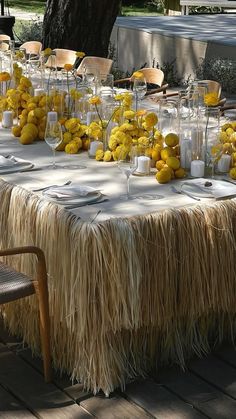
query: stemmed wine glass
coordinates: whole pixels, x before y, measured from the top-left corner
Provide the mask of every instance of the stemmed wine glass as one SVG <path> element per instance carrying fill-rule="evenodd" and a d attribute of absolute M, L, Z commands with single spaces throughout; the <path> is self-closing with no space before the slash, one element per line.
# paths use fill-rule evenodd
<path fill-rule="evenodd" d="M 56 169 L 57 167 L 55 163 L 55 151 L 57 147 L 62 141 L 62 133 L 61 124 L 57 121 L 48 121 L 46 126 L 45 135 L 45 140 L 46 142 L 52 150 L 53 154 L 53 156 L 52 169 Z"/>
<path fill-rule="evenodd" d="M 138 78 L 134 78 L 133 85 L 133 90 L 135 97 L 135 109 L 137 112 L 138 108 L 138 104 L 140 100 L 144 97 L 147 91 L 147 83 L 145 78 L 144 77 L 140 77 Z"/>
<path fill-rule="evenodd" d="M 131 199 L 130 190 L 130 176 L 136 171 L 138 164 L 138 153 L 137 146 L 132 145 L 134 146 L 131 146 L 130 151 L 128 151 L 124 149 L 121 150 L 119 154 L 117 163 L 120 170 L 126 177 L 127 181 L 127 194 L 120 197 L 120 199 L 124 199 L 127 200 Z"/>

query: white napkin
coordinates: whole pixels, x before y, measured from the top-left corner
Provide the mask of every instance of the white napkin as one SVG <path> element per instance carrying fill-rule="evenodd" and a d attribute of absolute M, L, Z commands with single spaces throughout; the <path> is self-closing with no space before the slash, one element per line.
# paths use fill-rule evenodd
<path fill-rule="evenodd" d="M 84 197 L 90 194 L 95 194 L 99 192 L 99 190 L 92 187 L 86 186 L 73 185 L 73 186 L 69 185 L 68 186 L 58 187 L 53 187 L 43 192 L 43 194 L 51 198 L 62 199 L 72 199 L 78 197 Z"/>
<path fill-rule="evenodd" d="M 196 195 L 197 196 L 206 197 L 210 195 L 216 199 L 220 199 L 236 195 L 236 184 L 230 183 L 224 180 L 218 179 L 211 179 L 200 178 L 196 179 L 183 182 L 182 188 L 184 192 L 184 187 L 188 191 Z M 211 186 L 205 186 L 206 183 L 211 183 Z"/>
<path fill-rule="evenodd" d="M 0 167 L 9 166 L 7 167 L 12 166 L 16 163 L 14 161 L 9 158 L 3 157 L 5 156 L 0 155 Z"/>

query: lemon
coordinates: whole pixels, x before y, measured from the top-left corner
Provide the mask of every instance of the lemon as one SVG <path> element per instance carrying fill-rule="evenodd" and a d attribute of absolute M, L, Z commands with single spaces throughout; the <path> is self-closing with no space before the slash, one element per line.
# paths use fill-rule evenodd
<path fill-rule="evenodd" d="M 160 160 L 160 151 L 156 149 L 153 149 L 151 156 L 151 158 L 155 161 Z"/>
<path fill-rule="evenodd" d="M 233 162 L 236 162 L 236 152 L 233 152 L 232 154 L 232 158 Z"/>
<path fill-rule="evenodd" d="M 171 172 L 165 168 L 157 172 L 156 177 L 157 181 L 162 184 L 167 183 L 171 180 Z"/>
<path fill-rule="evenodd" d="M 175 170 L 179 169 L 180 165 L 180 160 L 179 162 L 178 158 L 174 157 L 168 157 L 166 161 L 167 166 L 173 169 L 174 170 Z"/>
<path fill-rule="evenodd" d="M 177 134 L 173 133 L 170 133 L 165 136 L 165 140 L 164 140 L 167 146 L 172 147 L 174 147 L 179 144 L 179 138 Z"/>
<path fill-rule="evenodd" d="M 45 112 L 44 109 L 38 107 L 34 109 L 33 112 L 34 116 L 39 119 L 43 118 L 45 116 Z"/>
<path fill-rule="evenodd" d="M 28 110 L 32 110 L 36 108 L 38 106 L 33 102 L 29 102 L 27 105 Z"/>
<path fill-rule="evenodd" d="M 63 135 L 63 140 L 67 145 L 72 139 L 72 134 L 69 132 L 65 132 Z"/>
<path fill-rule="evenodd" d="M 149 147 L 145 150 L 145 156 L 151 158 L 152 158 L 152 155 L 153 149 Z"/>
<path fill-rule="evenodd" d="M 173 179 L 175 178 L 174 174 L 174 170 L 168 166 L 167 165 L 166 163 L 162 170 L 166 170 L 170 172 L 172 180 Z"/>
<path fill-rule="evenodd" d="M 26 133 L 31 133 L 34 139 L 36 139 L 38 134 L 38 129 L 36 125 L 32 123 L 27 123 L 22 129 L 22 133 L 28 132 Z"/>
<path fill-rule="evenodd" d="M 64 151 L 66 146 L 66 144 L 63 140 L 56 148 L 56 151 Z"/>
<path fill-rule="evenodd" d="M 44 140 L 45 134 L 45 130 L 40 130 L 39 128 L 38 135 L 38 139 L 40 140 Z"/>
<path fill-rule="evenodd" d="M 232 179 L 236 180 L 236 167 L 234 167 L 230 170 L 229 174 Z"/>
<path fill-rule="evenodd" d="M 21 113 L 21 115 L 26 116 L 28 115 L 28 110 L 27 109 L 23 109 Z"/>
<path fill-rule="evenodd" d="M 176 176 L 174 177 L 180 179 L 185 177 L 186 173 L 184 169 L 180 167 L 179 169 L 175 170 L 174 175 Z"/>
<path fill-rule="evenodd" d="M 221 127 L 222 131 L 226 131 L 228 128 L 232 128 L 232 127 L 231 123 L 227 123 L 225 124 Z"/>
<path fill-rule="evenodd" d="M 22 133 L 19 139 L 20 143 L 24 145 L 31 144 L 33 143 L 34 139 L 31 133 L 29 132 L 24 132 L 26 133 Z"/>
<path fill-rule="evenodd" d="M 28 114 L 27 121 L 29 123 L 34 123 L 32 124 L 37 125 L 38 121 L 36 117 L 33 116 Z"/>
<path fill-rule="evenodd" d="M 25 116 L 21 117 L 21 115 L 19 119 L 20 119 L 20 127 L 23 128 L 25 126 L 27 122 L 27 118 Z"/>
<path fill-rule="evenodd" d="M 165 166 L 165 161 L 164 160 L 160 160 L 156 162 L 156 166 L 157 170 L 161 171 L 160 170 Z"/>
<path fill-rule="evenodd" d="M 166 161 L 168 157 L 172 157 L 175 156 L 175 152 L 173 148 L 169 147 L 164 147 L 161 151 L 161 159 L 165 161 Z"/>
<path fill-rule="evenodd" d="M 78 150 L 82 148 L 83 144 L 83 143 L 80 137 L 74 137 L 73 140 L 77 145 L 78 146 Z"/>
<path fill-rule="evenodd" d="M 16 137 L 20 137 L 21 133 L 21 128 L 18 124 L 17 126 L 13 126 L 11 131 L 14 136 Z"/>

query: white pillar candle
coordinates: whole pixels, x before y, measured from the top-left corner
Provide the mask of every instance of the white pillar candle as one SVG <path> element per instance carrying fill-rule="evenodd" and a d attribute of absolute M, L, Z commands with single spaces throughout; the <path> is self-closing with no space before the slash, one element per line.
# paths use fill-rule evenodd
<path fill-rule="evenodd" d="M 138 158 L 138 166 L 136 172 L 144 174 L 149 174 L 150 170 L 150 158 L 146 156 L 141 156 L 139 157 Z"/>
<path fill-rule="evenodd" d="M 47 122 L 57 122 L 58 118 L 57 112 L 53 111 L 51 111 L 47 113 Z"/>
<path fill-rule="evenodd" d="M 219 160 L 217 166 L 217 170 L 222 173 L 227 173 L 229 171 L 231 162 L 231 156 L 227 154 L 223 154 Z"/>
<path fill-rule="evenodd" d="M 3 111 L 2 116 L 2 126 L 5 128 L 11 128 L 13 125 L 13 112 L 11 111 Z"/>
<path fill-rule="evenodd" d="M 40 88 L 35 88 L 34 91 L 34 96 L 38 96 L 43 95 L 44 91 L 44 89 Z"/>
<path fill-rule="evenodd" d="M 191 176 L 194 177 L 204 177 L 205 165 L 204 161 L 200 160 L 193 160 L 191 163 Z"/>
<path fill-rule="evenodd" d="M 189 139 L 183 139 L 180 144 L 180 159 L 181 167 L 182 167 L 186 169 L 190 169 L 191 161 L 191 140 Z"/>
<path fill-rule="evenodd" d="M 100 149 L 101 151 L 103 148 L 103 143 L 99 141 L 92 141 L 91 140 L 89 149 L 88 153 L 90 157 L 95 157 L 96 153 L 96 151 Z"/>

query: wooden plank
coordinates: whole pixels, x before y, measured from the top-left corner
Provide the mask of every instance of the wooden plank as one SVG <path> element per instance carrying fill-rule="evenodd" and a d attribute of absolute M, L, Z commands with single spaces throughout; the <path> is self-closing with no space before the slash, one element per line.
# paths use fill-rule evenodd
<path fill-rule="evenodd" d="M 149 419 L 153 417 L 138 406 L 136 406 L 131 403 L 124 398 L 116 394 L 108 399 L 104 396 L 95 396 L 86 400 L 82 401 L 80 405 L 92 414 L 98 419 Z"/>
<path fill-rule="evenodd" d="M 209 356 L 203 359 L 196 359 L 191 362 L 189 366 L 190 371 L 194 372 L 194 373 L 215 386 L 221 390 L 225 393 L 236 399 L 236 368 L 229 365 L 213 356 Z M 235 414 L 236 417 L 236 411 Z"/>
<path fill-rule="evenodd" d="M 141 380 L 143 381 L 133 383 L 128 385 L 125 391 L 125 393 L 130 401 L 131 400 L 135 403 L 140 406 L 153 415 L 156 419 L 202 419 L 207 417 L 196 410 L 191 406 L 160 385 L 151 380 Z"/>
<path fill-rule="evenodd" d="M 6 344 L 8 348 L 15 352 L 35 369 L 43 375 L 43 364 L 42 360 L 38 357 L 32 357 L 32 352 L 27 346 L 23 345 L 22 339 L 16 336 L 11 336 L 4 326 L 0 319 L 0 340 Z M 84 390 L 83 385 L 78 383 L 73 384 L 69 377 L 64 374 L 62 376 L 58 373 L 54 372 L 53 375 L 53 383 L 59 388 L 65 392 L 70 397 L 78 403 L 83 400 L 87 398 L 92 396 L 92 393 Z"/>
<path fill-rule="evenodd" d="M 80 419 L 91 419 L 92 416 L 79 406 L 63 392 L 58 389 L 54 384 L 45 384 L 43 377 L 24 361 L 5 346 L 0 343 L 0 384 L 8 388 L 11 393 L 18 399 L 22 401 L 38 418 L 43 419 L 71 419 L 77 418 Z"/>
<path fill-rule="evenodd" d="M 64 374 L 62 375 L 58 372 L 53 372 L 53 382 L 56 386 L 67 394 L 71 398 L 78 403 L 85 399 L 93 396 L 91 392 L 84 390 L 83 385 L 79 383 L 74 384 L 71 380 L 68 375 Z M 42 374 L 43 374 L 43 363 L 41 359 L 37 357 L 32 358 L 32 351 L 28 348 L 17 353 L 21 356 L 21 358 L 28 362 L 31 366 Z"/>
<path fill-rule="evenodd" d="M 32 419 L 36 417 L 22 404 L 12 395 L 5 390 L 1 385 L 0 387 L 0 419 Z"/>
<path fill-rule="evenodd" d="M 176 394 L 176 395 L 192 405 L 208 417 L 212 419 L 235 419 L 236 415 L 236 401 L 230 397 L 221 392 L 215 387 L 207 383 L 189 371 L 184 372 L 174 367 L 173 369 L 164 371 L 159 373 L 158 378 L 159 383 L 163 384 L 168 389 Z"/>
<path fill-rule="evenodd" d="M 227 363 L 228 363 L 236 368 L 236 348 L 229 344 L 224 344 L 215 352 L 215 356 L 216 356 L 221 359 Z"/>

